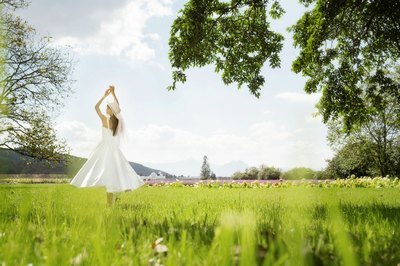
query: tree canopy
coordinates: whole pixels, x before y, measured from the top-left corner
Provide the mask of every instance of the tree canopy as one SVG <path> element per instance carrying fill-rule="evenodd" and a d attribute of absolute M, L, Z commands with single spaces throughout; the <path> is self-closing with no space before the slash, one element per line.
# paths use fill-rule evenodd
<path fill-rule="evenodd" d="M 400 98 L 400 90 L 386 70 L 399 63 L 400 53 L 400 2 L 396 0 L 341 0 L 337 1 L 319 0 L 300 0 L 308 9 L 298 21 L 288 29 L 293 35 L 294 45 L 301 50 L 291 66 L 293 71 L 308 78 L 304 88 L 307 93 L 323 92 L 318 107 L 325 122 L 342 116 L 346 128 L 350 130 L 353 126 L 364 122 L 367 115 L 367 107 L 363 101 L 363 94 L 377 94 L 378 89 L 388 91 L 396 98 Z M 251 93 L 258 97 L 265 80 L 261 70 L 267 61 L 272 69 L 280 66 L 280 55 L 284 37 L 278 32 L 272 31 L 270 27 L 270 19 L 280 19 L 284 13 L 279 0 L 233 0 L 229 1 L 207 0 L 189 0 L 180 11 L 171 28 L 169 57 L 173 70 L 173 84 L 169 87 L 170 91 L 176 88 L 176 82 L 186 82 L 185 71 L 189 68 L 214 64 L 216 73 L 220 73 L 225 84 L 237 83 L 239 87 L 246 84 Z M 363 85 L 366 81 L 375 85 L 366 89 Z"/>
<path fill-rule="evenodd" d="M 316 0 L 301 0 L 304 5 L 312 7 L 289 29 L 293 32 L 294 44 L 300 48 L 300 53 L 292 65 L 293 71 L 302 74 L 308 78 L 304 90 L 310 94 L 321 90 L 322 96 L 318 106 L 325 122 L 332 118 L 340 117 L 344 119 L 345 127 L 350 130 L 353 125 L 365 122 L 368 113 L 365 101 L 365 94 L 378 94 L 379 89 L 388 92 L 398 99 L 400 94 L 399 85 L 395 83 L 386 70 L 393 68 L 399 62 L 400 54 L 400 2 L 396 0 L 381 1 L 377 0 L 344 0 L 338 1 Z M 365 87 L 365 83 L 373 84 L 373 86 Z"/>
<path fill-rule="evenodd" d="M 261 69 L 265 62 L 269 62 L 270 67 L 275 68 L 280 66 L 279 52 L 281 51 L 284 39 L 282 35 L 271 30 L 268 18 L 278 18 L 283 14 L 283 10 L 277 1 L 234 0 L 230 1 L 204 0 L 189 0 L 172 24 L 169 42 L 170 48 L 169 56 L 173 70 L 173 85 L 168 88 L 174 91 L 177 82 L 186 82 L 185 71 L 191 67 L 201 67 L 211 64 L 215 64 L 215 71 L 221 74 L 224 84 L 230 84 L 236 82 L 238 86 L 247 85 L 251 93 L 258 97 L 260 96 L 260 90 L 265 80 L 261 73 Z"/>

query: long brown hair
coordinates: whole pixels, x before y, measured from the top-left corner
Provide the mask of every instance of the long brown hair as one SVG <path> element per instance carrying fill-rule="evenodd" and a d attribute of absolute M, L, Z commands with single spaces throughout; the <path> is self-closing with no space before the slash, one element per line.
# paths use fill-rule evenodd
<path fill-rule="evenodd" d="M 115 136 L 117 128 L 119 121 L 113 113 L 110 117 L 110 122 L 111 128 L 113 132 L 113 136 Z"/>

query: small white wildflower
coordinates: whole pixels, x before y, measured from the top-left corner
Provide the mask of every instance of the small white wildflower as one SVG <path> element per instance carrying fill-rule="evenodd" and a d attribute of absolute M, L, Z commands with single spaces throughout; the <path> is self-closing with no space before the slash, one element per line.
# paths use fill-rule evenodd
<path fill-rule="evenodd" d="M 164 245 L 159 244 L 163 241 L 163 237 L 159 238 L 155 241 L 152 244 L 152 249 L 158 253 L 164 253 L 168 252 L 168 247 Z"/>
<path fill-rule="evenodd" d="M 168 247 L 164 245 L 158 245 L 155 247 L 155 251 L 158 253 L 163 253 L 168 252 Z"/>
<path fill-rule="evenodd" d="M 86 253 L 86 249 L 84 249 L 82 253 L 79 254 L 75 257 L 71 259 L 71 264 L 74 265 L 80 265 L 88 256 L 87 251 Z"/>

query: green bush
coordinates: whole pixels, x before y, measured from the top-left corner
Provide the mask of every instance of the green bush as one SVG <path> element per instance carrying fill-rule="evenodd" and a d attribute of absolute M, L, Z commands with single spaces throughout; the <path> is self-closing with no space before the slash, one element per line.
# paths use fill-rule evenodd
<path fill-rule="evenodd" d="M 328 165 L 326 169 L 326 174 L 334 177 L 335 178 L 346 178 L 351 175 L 360 176 L 374 176 L 379 175 L 375 161 L 372 156 L 371 149 L 367 142 L 359 142 L 349 143 L 343 146 L 335 155 L 332 159 L 328 160 Z"/>
<path fill-rule="evenodd" d="M 244 172 L 239 172 L 241 171 L 236 172 L 232 175 L 232 179 L 237 180 L 241 179 L 242 180 L 268 180 L 279 179 L 281 175 L 281 171 L 279 168 L 264 166 L 266 165 L 261 165 L 259 168 L 255 167 L 251 167 L 246 169 Z"/>
<path fill-rule="evenodd" d="M 259 169 L 256 167 L 249 167 L 251 168 L 247 168 L 244 174 L 244 179 L 253 180 L 254 180 L 258 179 Z"/>
<path fill-rule="evenodd" d="M 264 166 L 266 165 L 261 165 L 258 173 L 257 179 L 262 180 L 271 180 L 278 179 L 281 177 L 282 173 L 280 169 L 279 168 Z"/>
<path fill-rule="evenodd" d="M 315 179 L 316 171 L 313 170 L 309 168 L 301 167 L 297 167 L 283 173 L 282 178 L 283 179 L 291 180 L 308 179 Z"/>
<path fill-rule="evenodd" d="M 315 173 L 313 179 L 323 180 L 326 179 L 334 179 L 338 178 L 335 174 L 326 170 L 322 170 L 318 171 L 315 171 Z"/>
<path fill-rule="evenodd" d="M 232 176 L 232 179 L 237 180 L 245 179 L 244 178 L 244 173 L 239 171 L 235 172 Z"/>

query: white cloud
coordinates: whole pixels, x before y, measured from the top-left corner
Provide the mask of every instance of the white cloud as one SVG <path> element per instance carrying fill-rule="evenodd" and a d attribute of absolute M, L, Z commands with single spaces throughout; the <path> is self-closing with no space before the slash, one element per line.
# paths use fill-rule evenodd
<path fill-rule="evenodd" d="M 132 60 L 147 61 L 155 57 L 155 50 L 149 46 L 148 41 L 157 41 L 161 37 L 156 33 L 145 33 L 145 29 L 148 22 L 151 18 L 173 15 L 171 10 L 172 1 L 164 0 L 135 0 L 129 2 L 121 8 L 118 8 L 108 13 L 100 24 L 98 31 L 86 37 L 66 36 L 54 40 L 56 45 L 69 45 L 75 49 L 75 51 L 86 54 L 97 54 L 115 56 L 120 56 L 128 58 Z"/>
<path fill-rule="evenodd" d="M 220 130 L 208 135 L 203 135 L 170 126 L 150 124 L 137 129 L 128 131 L 129 143 L 121 149 L 126 155 L 128 159 L 137 162 L 165 163 L 179 161 L 189 158 L 201 158 L 205 154 L 211 158 L 213 163 L 221 164 L 240 159 L 250 165 L 268 164 L 286 168 L 300 165 L 315 168 L 321 168 L 327 155 L 327 149 L 319 141 L 309 137 L 312 129 L 292 131 L 283 126 L 270 122 L 261 122 L 251 125 L 245 134 L 239 134 Z M 60 135 L 65 137 L 72 148 L 72 154 L 86 157 L 90 154 L 91 149 L 99 140 L 100 136 L 97 131 L 89 128 L 79 121 L 63 122 L 58 128 Z"/>
<path fill-rule="evenodd" d="M 95 130 L 87 126 L 83 123 L 78 121 L 64 121 L 56 126 L 56 130 L 61 137 L 66 139 L 69 145 L 72 149 L 72 154 L 85 157 L 88 157 L 94 148 L 97 143 L 99 142 L 101 134 L 100 127 L 99 130 Z"/>
<path fill-rule="evenodd" d="M 264 109 L 263 114 L 266 115 L 272 114 L 272 111 L 270 110 L 265 110 Z"/>
<path fill-rule="evenodd" d="M 294 92 L 282 92 L 275 95 L 275 98 L 283 100 L 287 102 L 294 103 L 307 103 L 316 104 L 320 98 L 321 96 L 322 95 L 318 93 L 310 94 Z"/>

